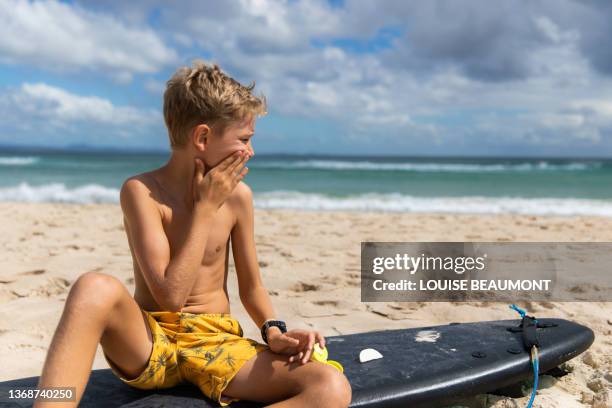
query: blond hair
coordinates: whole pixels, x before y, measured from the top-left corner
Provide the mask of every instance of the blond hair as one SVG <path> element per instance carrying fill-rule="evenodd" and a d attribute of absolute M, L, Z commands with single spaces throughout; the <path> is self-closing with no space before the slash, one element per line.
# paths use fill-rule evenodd
<path fill-rule="evenodd" d="M 266 101 L 264 96 L 255 96 L 252 92 L 256 83 L 245 86 L 227 75 L 215 64 L 210 65 L 200 60 L 195 60 L 191 67 L 186 66 L 179 68 L 168 82 L 164 94 L 164 117 L 172 148 L 185 146 L 193 128 L 200 124 L 207 124 L 216 131 L 222 131 L 229 124 L 243 119 L 251 115 L 256 116 L 266 114 Z"/>

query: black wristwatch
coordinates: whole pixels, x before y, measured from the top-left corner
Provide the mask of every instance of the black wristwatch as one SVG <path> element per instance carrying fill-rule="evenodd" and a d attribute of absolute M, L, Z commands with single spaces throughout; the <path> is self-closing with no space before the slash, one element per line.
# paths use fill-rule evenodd
<path fill-rule="evenodd" d="M 268 328 L 273 326 L 277 327 L 281 330 L 281 334 L 287 332 L 287 330 L 285 322 L 280 320 L 269 320 L 262 325 L 261 329 L 261 333 L 263 341 L 267 344 L 268 343 L 267 338 L 267 330 Z"/>

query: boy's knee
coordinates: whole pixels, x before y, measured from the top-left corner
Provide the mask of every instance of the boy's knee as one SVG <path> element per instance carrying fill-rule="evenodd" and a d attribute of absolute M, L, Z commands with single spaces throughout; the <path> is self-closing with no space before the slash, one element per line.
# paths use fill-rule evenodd
<path fill-rule="evenodd" d="M 310 386 L 320 399 L 324 402 L 326 407 L 337 407 L 345 408 L 350 404 L 352 396 L 351 388 L 346 376 L 334 368 L 326 365 L 321 365 L 317 371 L 316 375 L 312 376 Z"/>
<path fill-rule="evenodd" d="M 87 306 L 87 308 L 112 308 L 120 297 L 123 286 L 121 282 L 116 278 L 107 274 L 96 272 L 89 272 L 82 274 L 76 281 L 69 292 L 70 303 L 80 306 Z"/>
<path fill-rule="evenodd" d="M 344 408 L 348 407 L 351 401 L 352 396 L 352 392 L 350 384 L 347 379 L 345 375 L 339 372 L 337 372 L 331 376 L 333 379 L 330 384 L 329 394 L 332 402 L 334 403 L 328 406 L 333 407 L 339 407 Z"/>

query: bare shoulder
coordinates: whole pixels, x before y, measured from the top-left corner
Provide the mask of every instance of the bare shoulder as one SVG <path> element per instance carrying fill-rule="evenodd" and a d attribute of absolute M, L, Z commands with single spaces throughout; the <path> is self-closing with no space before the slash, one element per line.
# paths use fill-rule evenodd
<path fill-rule="evenodd" d="M 155 205 L 156 200 L 153 198 L 157 196 L 155 181 L 152 176 L 152 172 L 145 172 L 132 176 L 125 180 L 121 187 L 120 194 L 120 200 L 122 208 L 125 210 L 127 206 L 133 206 L 138 204 L 144 204 L 146 203 L 151 206 Z"/>
<path fill-rule="evenodd" d="M 228 199 L 232 202 L 241 205 L 252 205 L 252 191 L 250 187 L 244 182 L 240 181 L 236 186 L 234 190 Z"/>
<path fill-rule="evenodd" d="M 241 216 L 248 215 L 253 209 L 253 196 L 251 188 L 247 184 L 242 181 L 240 181 L 236 186 L 231 194 L 226 201 L 234 214 L 235 218 L 240 218 Z"/>
<path fill-rule="evenodd" d="M 125 180 L 121 187 L 120 192 L 122 196 L 140 195 L 142 194 L 153 193 L 154 187 L 152 183 L 150 172 L 146 172 L 132 176 Z"/>

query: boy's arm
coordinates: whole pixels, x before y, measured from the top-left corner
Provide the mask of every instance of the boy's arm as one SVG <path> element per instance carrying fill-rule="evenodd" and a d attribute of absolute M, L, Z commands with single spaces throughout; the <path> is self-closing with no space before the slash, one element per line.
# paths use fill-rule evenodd
<path fill-rule="evenodd" d="M 131 178 L 126 181 L 121 188 L 120 197 L 121 205 L 128 228 L 133 252 L 139 267 L 153 297 L 160 307 L 169 311 L 180 311 L 197 277 L 196 271 L 202 260 L 208 236 L 210 221 L 216 210 L 204 205 L 195 205 L 191 221 L 184 232 L 186 236 L 177 252 L 176 256 L 171 260 L 169 243 L 164 230 L 160 213 L 150 195 L 150 191 L 139 179 Z"/>
<path fill-rule="evenodd" d="M 267 290 L 263 285 L 258 264 L 254 239 L 254 221 L 252 191 L 245 183 L 241 183 L 235 188 L 236 198 L 236 221 L 231 233 L 232 250 L 238 281 L 240 299 L 245 308 L 257 326 L 261 327 L 266 320 L 276 318 Z M 280 330 L 274 326 L 272 329 Z"/>
<path fill-rule="evenodd" d="M 238 281 L 240 298 L 247 311 L 255 323 L 259 328 L 267 320 L 275 317 L 270 298 L 262 283 L 256 253 L 254 238 L 254 215 L 252 193 L 249 187 L 241 182 L 236 189 L 236 222 L 231 234 L 232 248 Z M 292 329 L 283 335 L 278 327 L 271 326 L 267 332 L 268 343 L 272 351 L 290 355 L 288 362 L 300 360 L 303 365 L 308 361 L 312 352 L 314 343 L 318 342 L 324 348 L 326 339 L 317 331 L 301 329 Z"/>

